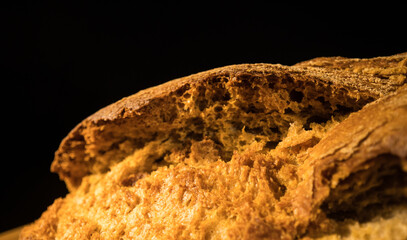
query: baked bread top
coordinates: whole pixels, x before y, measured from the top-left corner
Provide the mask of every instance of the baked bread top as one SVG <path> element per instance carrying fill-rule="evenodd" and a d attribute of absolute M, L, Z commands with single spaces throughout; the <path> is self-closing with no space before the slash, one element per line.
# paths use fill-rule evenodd
<path fill-rule="evenodd" d="M 321 58 L 289 66 L 266 64 L 247 64 L 224 67 L 178 79 L 140 92 L 102 109 L 76 126 L 62 142 L 56 153 L 52 168 L 66 182 L 70 192 L 65 198 L 57 199 L 39 219 L 22 230 L 21 239 L 312 239 L 320 238 L 337 239 L 366 234 L 386 223 L 388 234 L 382 239 L 407 238 L 407 190 L 407 118 L 406 53 L 394 56 L 369 59 Z M 367 71 L 361 65 L 381 70 Z"/>

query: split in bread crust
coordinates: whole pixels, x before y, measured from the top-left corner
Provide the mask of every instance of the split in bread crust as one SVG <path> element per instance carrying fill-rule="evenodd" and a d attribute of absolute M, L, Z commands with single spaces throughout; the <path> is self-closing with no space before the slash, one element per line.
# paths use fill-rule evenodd
<path fill-rule="evenodd" d="M 379 222 L 401 218 L 406 206 L 407 188 L 407 120 L 406 53 L 393 56 L 368 59 L 321 58 L 289 66 L 266 64 L 247 64 L 224 67 L 186 77 L 137 93 L 101 110 L 83 121 L 63 140 L 51 168 L 66 182 L 70 192 L 65 198 L 58 199 L 37 221 L 23 230 L 21 239 L 228 239 L 289 239 L 349 236 L 355 228 L 361 229 Z M 400 221 L 401 228 L 406 229 L 405 221 Z"/>

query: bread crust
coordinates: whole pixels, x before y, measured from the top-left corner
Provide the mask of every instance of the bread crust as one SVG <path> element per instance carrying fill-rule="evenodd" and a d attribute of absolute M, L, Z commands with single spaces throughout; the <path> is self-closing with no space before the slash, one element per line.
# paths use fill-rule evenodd
<path fill-rule="evenodd" d="M 403 87 L 395 93 L 369 104 L 359 111 L 354 113 L 327 133 L 321 141 L 304 154 L 299 156 L 304 162 L 297 172 L 302 181 L 296 186 L 296 190 L 285 196 L 281 202 L 284 206 L 292 209 L 296 218 L 305 220 L 310 224 L 320 224 L 318 217 L 320 217 L 321 205 L 330 201 L 329 197 L 341 184 L 346 186 L 344 182 L 353 174 L 361 172 L 365 169 L 371 169 L 373 165 L 385 161 L 384 165 L 390 165 L 393 158 L 406 173 L 407 155 L 407 87 Z M 348 196 L 340 191 L 339 201 L 346 202 Z M 355 188 L 352 193 L 356 195 L 359 190 L 353 185 L 348 187 Z M 360 175 L 359 183 L 360 189 L 364 180 Z M 379 202 L 385 199 L 375 199 Z M 380 174 L 379 171 L 373 174 Z M 404 179 L 404 187 L 406 183 Z"/>
<path fill-rule="evenodd" d="M 367 59 L 319 58 L 289 66 L 270 64 L 245 64 L 222 67 L 171 81 L 136 93 L 102 109 L 79 123 L 61 143 L 51 167 L 66 183 L 70 192 L 65 198 L 57 199 L 37 221 L 23 229 L 19 239 L 279 239 L 311 239 L 340 233 L 344 219 L 362 223 L 383 215 L 386 209 L 405 208 L 407 176 L 407 108 L 406 62 L 407 53 L 392 56 Z"/>

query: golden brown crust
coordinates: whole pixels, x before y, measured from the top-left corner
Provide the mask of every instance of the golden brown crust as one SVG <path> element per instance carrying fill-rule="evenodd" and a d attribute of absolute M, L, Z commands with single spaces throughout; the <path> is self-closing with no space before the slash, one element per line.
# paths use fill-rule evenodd
<path fill-rule="evenodd" d="M 379 57 L 367 59 L 352 58 L 336 57 L 321 57 L 298 63 L 293 66 L 302 67 L 309 67 L 326 68 L 347 71 L 355 73 L 365 74 L 385 79 L 392 81 L 396 84 L 403 85 L 406 81 L 405 76 L 407 72 L 407 51 L 406 53 L 402 53 L 391 56 L 383 57 Z"/>
<path fill-rule="evenodd" d="M 83 121 L 65 138 L 57 152 L 52 167 L 66 182 L 71 192 L 63 199 L 58 200 L 34 223 L 23 230 L 20 239 L 297 239 L 309 239 L 341 234 L 347 226 L 343 220 L 359 223 L 368 222 L 386 214 L 387 209 L 404 209 L 407 197 L 407 87 L 393 76 L 406 76 L 404 72 L 406 54 L 370 59 L 323 58 L 313 60 L 290 67 L 266 64 L 235 65 L 216 69 L 179 79 L 137 93 L 103 109 Z M 363 72 L 362 65 L 383 69 L 380 74 Z M 383 76 L 390 67 L 392 74 Z M 403 229 L 407 227 L 395 218 Z"/>

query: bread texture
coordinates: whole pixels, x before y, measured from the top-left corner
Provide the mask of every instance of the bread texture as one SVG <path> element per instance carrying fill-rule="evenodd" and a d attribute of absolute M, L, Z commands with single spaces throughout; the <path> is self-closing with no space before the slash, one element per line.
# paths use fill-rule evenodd
<path fill-rule="evenodd" d="M 379 239 L 405 239 L 407 235 L 407 74 L 407 53 L 390 56 L 365 59 L 352 59 L 341 57 L 317 58 L 290 66 L 275 64 L 245 64 L 222 67 L 178 79 L 136 93 L 100 110 L 77 125 L 62 142 L 50 169 L 65 181 L 70 193 L 56 200 L 38 220 L 23 229 L 19 239 L 364 239 L 368 237 Z"/>

